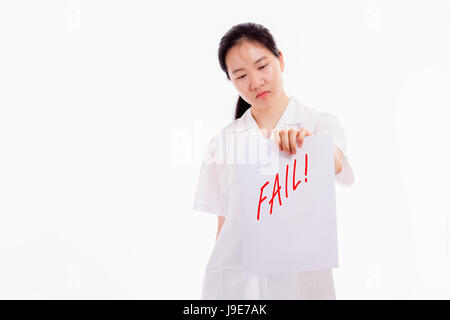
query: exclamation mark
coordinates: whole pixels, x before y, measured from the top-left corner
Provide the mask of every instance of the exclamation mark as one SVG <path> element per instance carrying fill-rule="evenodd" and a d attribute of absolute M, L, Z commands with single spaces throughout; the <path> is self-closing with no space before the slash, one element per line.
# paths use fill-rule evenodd
<path fill-rule="evenodd" d="M 305 182 L 307 182 L 307 173 L 308 161 L 308 157 L 306 153 L 305 154 Z"/>

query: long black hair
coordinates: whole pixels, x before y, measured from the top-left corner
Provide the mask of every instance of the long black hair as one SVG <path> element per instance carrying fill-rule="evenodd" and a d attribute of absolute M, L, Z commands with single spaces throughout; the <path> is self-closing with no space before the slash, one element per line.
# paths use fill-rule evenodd
<path fill-rule="evenodd" d="M 237 44 L 243 41 L 248 41 L 259 44 L 265 47 L 278 58 L 279 52 L 274 39 L 270 31 L 261 24 L 252 23 L 242 23 L 234 26 L 221 38 L 218 53 L 219 61 L 221 69 L 225 72 L 228 80 L 231 80 L 226 66 L 225 59 L 228 50 Z M 239 97 L 236 106 L 234 118 L 237 119 L 241 117 L 251 106 L 240 95 Z"/>

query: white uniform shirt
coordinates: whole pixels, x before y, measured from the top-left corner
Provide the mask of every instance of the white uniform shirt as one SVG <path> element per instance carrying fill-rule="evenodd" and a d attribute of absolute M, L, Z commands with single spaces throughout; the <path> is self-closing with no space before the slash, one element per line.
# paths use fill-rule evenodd
<path fill-rule="evenodd" d="M 249 130 L 255 130 L 262 139 L 262 134 L 251 113 L 251 107 L 241 117 L 233 121 L 219 132 L 209 143 L 200 171 L 198 184 L 193 208 L 200 211 L 208 212 L 221 216 L 225 216 L 225 221 L 221 229 L 206 267 L 203 279 L 201 298 L 206 299 L 336 299 L 333 280 L 332 269 L 328 269 L 279 274 L 247 275 L 243 272 L 242 231 L 241 219 L 229 210 L 235 188 L 236 181 L 228 171 L 223 159 L 224 153 L 219 152 L 225 134 L 239 135 Z M 337 118 L 331 113 L 320 112 L 313 108 L 303 105 L 294 96 L 289 99 L 288 104 L 276 126 L 276 130 L 293 128 L 298 129 L 304 127 L 314 134 L 323 133 L 332 134 L 335 143 L 342 151 L 344 155 L 341 172 L 335 176 L 336 182 L 343 186 L 351 186 L 354 181 L 353 171 L 349 163 L 345 146 L 344 132 Z"/>

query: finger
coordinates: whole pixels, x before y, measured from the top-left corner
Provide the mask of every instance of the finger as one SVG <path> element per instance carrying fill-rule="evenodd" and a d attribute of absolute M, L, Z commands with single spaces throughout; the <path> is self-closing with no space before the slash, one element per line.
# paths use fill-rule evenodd
<path fill-rule="evenodd" d="M 294 154 L 296 153 L 296 144 L 297 140 L 298 130 L 293 129 L 289 129 L 288 134 L 289 144 L 290 148 L 290 152 Z"/>
<path fill-rule="evenodd" d="M 277 130 L 275 131 L 274 132 L 274 136 L 276 143 L 278 146 L 281 152 L 282 148 L 280 134 L 278 130 Z"/>
<path fill-rule="evenodd" d="M 302 147 L 302 146 L 304 139 L 305 136 L 307 132 L 306 133 L 306 129 L 302 128 L 301 127 L 299 134 L 299 148 Z"/>
<path fill-rule="evenodd" d="M 282 147 L 282 148 L 284 151 L 289 153 L 290 151 L 288 136 L 288 134 L 286 130 L 281 130 L 280 132 L 280 136 Z"/>

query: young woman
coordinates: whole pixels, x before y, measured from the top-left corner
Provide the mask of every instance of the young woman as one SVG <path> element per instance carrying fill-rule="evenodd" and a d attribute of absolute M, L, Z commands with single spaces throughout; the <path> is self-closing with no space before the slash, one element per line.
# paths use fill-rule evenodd
<path fill-rule="evenodd" d="M 203 280 L 202 299 L 335 299 L 334 283 L 331 269 L 281 274 L 247 275 L 242 270 L 242 244 L 241 221 L 231 210 L 235 189 L 235 179 L 231 177 L 224 162 L 221 139 L 225 134 L 237 135 L 249 129 L 255 129 L 261 139 L 275 139 L 281 151 L 292 155 L 301 147 L 305 137 L 320 133 L 332 134 L 335 146 L 334 159 L 336 181 L 341 185 L 350 186 L 354 181 L 353 172 L 346 155 L 343 129 L 334 114 L 320 112 L 299 102 L 295 96 L 288 97 L 283 87 L 282 73 L 285 67 L 282 54 L 269 31 L 262 25 L 251 23 L 243 23 L 233 27 L 221 38 L 219 50 L 219 62 L 228 79 L 232 82 L 239 94 L 234 121 L 224 128 L 210 141 L 205 158 L 201 168 L 193 209 L 218 214 L 218 228 L 215 246 L 208 262 Z"/>

